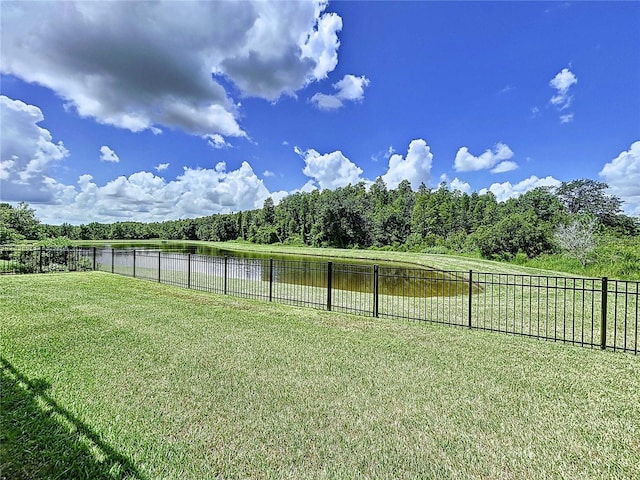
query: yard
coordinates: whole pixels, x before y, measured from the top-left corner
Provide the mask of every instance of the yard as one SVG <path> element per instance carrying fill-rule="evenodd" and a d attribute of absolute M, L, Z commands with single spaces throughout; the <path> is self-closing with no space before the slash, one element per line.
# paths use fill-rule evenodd
<path fill-rule="evenodd" d="M 414 322 L 374 319 L 211 294 L 97 272 L 0 277 L 0 349 L 2 373 L 0 440 L 0 479 L 128 478 L 155 479 L 250 478 L 589 478 L 632 479 L 640 469 L 640 360 L 638 356 L 474 330 Z"/>

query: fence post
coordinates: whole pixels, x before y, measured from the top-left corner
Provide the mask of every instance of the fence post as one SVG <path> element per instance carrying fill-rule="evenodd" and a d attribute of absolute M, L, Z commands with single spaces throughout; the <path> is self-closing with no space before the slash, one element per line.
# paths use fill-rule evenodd
<path fill-rule="evenodd" d="M 42 273 L 43 269 L 42 270 L 43 254 L 43 246 L 40 246 L 39 249 L 39 273 Z"/>
<path fill-rule="evenodd" d="M 96 261 L 97 253 L 97 249 L 94 245 L 93 250 L 93 268 L 94 272 L 96 269 L 96 265 L 97 265 Z"/>
<path fill-rule="evenodd" d="M 469 272 L 468 291 L 468 326 L 471 330 L 472 326 L 472 304 L 473 286 L 472 275 L 472 271 L 470 268 Z"/>
<path fill-rule="evenodd" d="M 114 256 L 114 250 L 112 247 L 111 252 L 111 272 L 113 275 L 114 271 L 114 265 L 115 261 Z"/>
<path fill-rule="evenodd" d="M 191 253 L 188 253 L 187 258 L 188 262 L 187 271 L 187 288 L 191 288 Z"/>
<path fill-rule="evenodd" d="M 269 261 L 269 302 L 273 301 L 272 300 L 273 288 L 273 258 L 270 258 Z"/>
<path fill-rule="evenodd" d="M 158 251 L 158 283 L 161 283 L 161 253 L 162 252 Z"/>
<path fill-rule="evenodd" d="M 608 289 L 608 278 L 603 276 L 601 283 L 601 349 L 606 349 L 606 338 L 607 316 L 607 311 Z"/>
<path fill-rule="evenodd" d="M 228 257 L 226 256 L 224 256 L 224 273 L 223 288 L 223 292 L 226 296 L 227 292 L 227 282 L 228 262 Z"/>
<path fill-rule="evenodd" d="M 135 279 L 136 275 L 136 251 L 137 250 L 133 249 L 133 276 Z"/>
<path fill-rule="evenodd" d="M 327 310 L 331 312 L 332 302 L 332 262 L 328 260 L 327 267 Z"/>
<path fill-rule="evenodd" d="M 373 268 L 374 268 L 373 273 L 374 273 L 373 278 L 373 316 L 377 318 L 379 315 L 379 267 L 376 263 Z"/>

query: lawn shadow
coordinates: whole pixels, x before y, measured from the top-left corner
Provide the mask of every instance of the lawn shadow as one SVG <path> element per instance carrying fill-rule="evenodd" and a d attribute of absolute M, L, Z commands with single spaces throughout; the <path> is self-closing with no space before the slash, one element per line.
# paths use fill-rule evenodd
<path fill-rule="evenodd" d="M 128 458 L 120 454 L 107 444 L 85 424 L 64 408 L 56 403 L 47 393 L 50 383 L 40 380 L 30 380 L 4 358 L 0 356 L 0 480 L 13 479 L 145 479 Z"/>

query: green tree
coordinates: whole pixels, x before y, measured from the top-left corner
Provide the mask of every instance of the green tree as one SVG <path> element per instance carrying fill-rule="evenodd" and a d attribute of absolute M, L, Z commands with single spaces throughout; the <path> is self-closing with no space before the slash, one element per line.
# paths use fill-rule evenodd
<path fill-rule="evenodd" d="M 591 215 L 597 218 L 599 222 L 608 225 L 614 223 L 615 218 L 621 211 L 622 201 L 617 197 L 606 193 L 607 184 L 588 179 L 581 179 L 568 182 L 564 182 L 556 188 L 555 193 L 559 199 L 563 202 L 568 213 L 574 215 Z"/>
<path fill-rule="evenodd" d="M 13 244 L 19 242 L 23 237 L 14 230 L 10 228 L 4 223 L 0 221 L 0 245 L 4 245 Z"/>
<path fill-rule="evenodd" d="M 494 225 L 481 227 L 474 236 L 477 245 L 483 257 L 497 259 L 510 259 L 520 252 L 525 253 L 530 259 L 543 253 L 553 251 L 553 244 L 549 226 L 538 221 L 532 211 L 526 214 L 513 213 L 505 217 Z"/>
<path fill-rule="evenodd" d="M 275 220 L 275 208 L 273 199 L 269 196 L 264 202 L 262 210 L 262 218 L 263 224 L 268 225 L 273 225 Z"/>
<path fill-rule="evenodd" d="M 368 203 L 364 184 L 360 183 L 354 186 L 349 185 L 332 191 L 326 190 L 322 192 L 317 218 L 313 228 L 314 238 L 314 245 L 320 246 L 324 245 L 341 248 L 356 247 L 367 247 L 373 244 L 373 235 L 370 218 L 368 214 Z"/>
<path fill-rule="evenodd" d="M 517 198 L 507 200 L 506 205 L 511 207 L 508 209 L 513 212 L 525 213 L 531 210 L 542 221 L 556 224 L 564 219 L 565 215 L 564 205 L 559 197 L 553 194 L 552 189 L 548 187 L 538 187 L 525 193 Z"/>
<path fill-rule="evenodd" d="M 392 208 L 393 228 L 389 228 L 390 240 L 391 245 L 392 243 L 404 244 L 411 230 L 411 218 L 415 203 L 415 194 L 412 189 L 411 184 L 408 180 L 402 180 L 396 189 L 390 192 L 392 203 Z"/>
<path fill-rule="evenodd" d="M 415 197 L 414 207 L 411 214 L 411 233 L 416 238 L 424 238 L 428 232 L 428 222 L 427 207 L 431 193 L 422 182 Z"/>
<path fill-rule="evenodd" d="M 389 200 L 389 194 L 385 181 L 379 176 L 374 183 L 370 186 L 368 194 L 369 200 L 372 207 L 370 215 L 372 225 L 373 241 L 376 246 L 383 246 L 389 243 L 388 232 L 388 226 L 390 213 Z"/>
<path fill-rule="evenodd" d="M 42 238 L 43 234 L 43 229 L 32 208 L 25 202 L 21 202 L 15 207 L 7 203 L 0 203 L 0 225 L 3 231 L 2 236 L 8 239 L 12 238 L 14 242 L 22 239 L 31 240 L 37 240 Z"/>

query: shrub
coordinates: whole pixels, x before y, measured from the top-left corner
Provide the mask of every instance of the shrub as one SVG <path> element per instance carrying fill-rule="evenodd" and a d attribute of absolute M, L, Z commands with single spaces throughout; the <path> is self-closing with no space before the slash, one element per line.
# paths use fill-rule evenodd
<path fill-rule="evenodd" d="M 495 225 L 490 227 L 486 226 L 479 229 L 474 233 L 474 239 L 483 257 L 492 259 L 511 260 L 519 251 L 532 258 L 546 252 L 552 252 L 554 248 L 548 228 L 537 221 L 534 215 L 515 213 L 505 217 Z"/>

